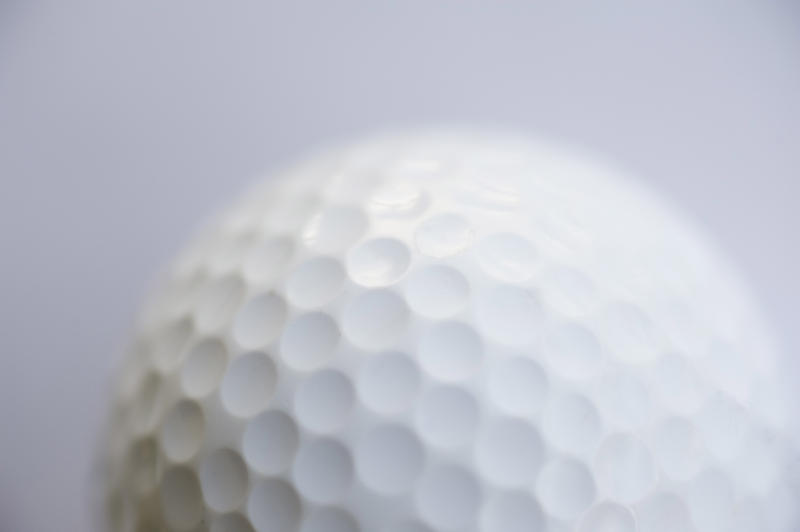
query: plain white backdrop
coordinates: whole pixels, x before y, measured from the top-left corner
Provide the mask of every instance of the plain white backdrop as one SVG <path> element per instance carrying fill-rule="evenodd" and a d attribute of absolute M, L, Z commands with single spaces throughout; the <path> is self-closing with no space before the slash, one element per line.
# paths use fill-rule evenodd
<path fill-rule="evenodd" d="M 414 0 L 373 2 L 159 1 L 117 2 L 3 0 L 0 4 L 0 467 L 0 532 L 89 530 L 88 470 L 108 396 L 107 382 L 148 282 L 199 222 L 266 169 L 286 162 L 321 142 L 401 125 L 455 123 L 505 125 L 568 141 L 607 155 L 641 176 L 710 229 L 754 283 L 792 361 L 800 359 L 800 236 L 800 10 L 794 1 L 574 2 Z"/>

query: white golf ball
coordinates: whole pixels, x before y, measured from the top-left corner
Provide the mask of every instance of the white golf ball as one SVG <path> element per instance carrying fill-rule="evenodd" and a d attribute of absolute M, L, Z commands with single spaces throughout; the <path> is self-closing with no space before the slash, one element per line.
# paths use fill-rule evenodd
<path fill-rule="evenodd" d="M 791 532 L 796 525 L 797 493 L 796 455 L 787 438 L 791 413 L 779 391 L 779 361 L 754 303 L 738 277 L 693 226 L 619 172 L 543 142 L 491 133 L 428 132 L 383 137 L 328 151 L 260 185 L 208 227 L 171 268 L 144 314 L 122 376 L 105 447 L 110 531 L 315 532 Z"/>

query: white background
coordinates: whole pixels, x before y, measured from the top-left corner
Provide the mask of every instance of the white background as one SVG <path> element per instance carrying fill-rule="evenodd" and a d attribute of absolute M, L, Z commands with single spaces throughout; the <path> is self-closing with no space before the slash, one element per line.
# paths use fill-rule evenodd
<path fill-rule="evenodd" d="M 800 246 L 797 198 L 800 191 L 800 7 L 792 1 L 658 2 L 576 2 L 407 0 L 359 2 L 153 1 L 119 2 L 0 0 L 0 389 L 0 531 L 5 532 L 83 531 L 88 529 L 87 472 L 107 398 L 106 383 L 148 281 L 199 221 L 268 167 L 285 162 L 323 140 L 406 124 L 459 122 L 509 125 L 576 143 L 618 159 L 710 228 L 754 283 L 790 354 L 800 352 Z"/>

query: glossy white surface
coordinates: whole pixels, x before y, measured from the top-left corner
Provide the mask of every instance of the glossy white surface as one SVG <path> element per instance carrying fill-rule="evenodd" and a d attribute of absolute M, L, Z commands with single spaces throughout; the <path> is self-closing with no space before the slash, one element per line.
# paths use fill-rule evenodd
<path fill-rule="evenodd" d="M 335 531 L 348 532 L 386 531 L 416 521 L 426 530 L 465 532 L 632 529 L 641 532 L 726 532 L 741 525 L 741 511 L 764 532 L 793 532 L 797 524 L 798 470 L 789 431 L 798 406 L 780 393 L 781 360 L 750 291 L 702 233 L 620 171 L 547 143 L 493 132 L 426 131 L 379 137 L 324 152 L 253 189 L 207 227 L 173 263 L 143 314 L 116 396 L 104 461 L 110 532 L 159 528 L 195 532 L 235 522 L 257 532 Z"/>

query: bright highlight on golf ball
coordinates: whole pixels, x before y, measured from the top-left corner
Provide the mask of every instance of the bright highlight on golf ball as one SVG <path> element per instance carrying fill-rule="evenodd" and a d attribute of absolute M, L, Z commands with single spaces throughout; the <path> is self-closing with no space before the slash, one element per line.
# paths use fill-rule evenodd
<path fill-rule="evenodd" d="M 541 141 L 490 133 L 444 131 L 384 136 L 325 152 L 253 189 L 202 233 L 172 265 L 145 312 L 121 376 L 106 445 L 108 525 L 110 531 L 324 532 L 793 532 L 798 504 L 797 457 L 788 437 L 791 412 L 778 386 L 780 363 L 755 304 L 730 266 L 695 229 L 640 186 L 617 171 Z"/>

